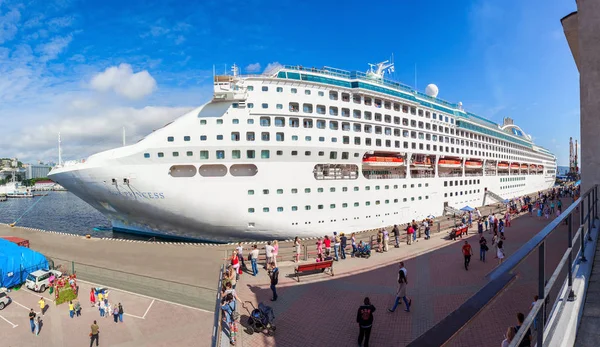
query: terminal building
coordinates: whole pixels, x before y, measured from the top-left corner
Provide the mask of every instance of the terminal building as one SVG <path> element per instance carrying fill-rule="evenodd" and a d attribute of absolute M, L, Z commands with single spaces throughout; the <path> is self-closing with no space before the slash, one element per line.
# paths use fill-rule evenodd
<path fill-rule="evenodd" d="M 52 167 L 47 165 L 37 165 L 31 164 L 27 166 L 26 171 L 26 179 L 43 178 L 47 177 Z"/>

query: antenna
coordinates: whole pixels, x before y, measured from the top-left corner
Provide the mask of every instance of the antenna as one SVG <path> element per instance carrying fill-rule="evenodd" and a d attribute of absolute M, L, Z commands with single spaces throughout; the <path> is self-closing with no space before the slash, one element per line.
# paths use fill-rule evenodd
<path fill-rule="evenodd" d="M 61 140 L 61 136 L 59 131 L 58 136 L 58 162 L 59 166 L 62 166 L 62 157 Z"/>
<path fill-rule="evenodd" d="M 126 146 L 126 131 L 124 126 L 122 129 L 122 138 L 123 146 Z"/>

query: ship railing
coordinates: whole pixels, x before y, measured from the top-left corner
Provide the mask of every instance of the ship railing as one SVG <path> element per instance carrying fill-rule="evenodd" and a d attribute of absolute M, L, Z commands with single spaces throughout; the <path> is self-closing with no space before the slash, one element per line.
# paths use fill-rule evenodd
<path fill-rule="evenodd" d="M 222 292 L 223 279 L 225 272 L 225 266 L 221 264 L 221 268 L 220 268 L 216 295 L 214 317 L 213 323 L 212 340 L 212 347 L 216 347 L 221 346 L 221 342 L 224 334 L 222 326 L 223 317 L 223 313 L 221 308 Z"/>
<path fill-rule="evenodd" d="M 409 344 L 407 347 L 452 345 L 454 338 L 460 338 L 468 328 L 467 324 L 477 325 L 476 318 L 481 311 L 486 310 L 488 306 L 501 301 L 503 293 L 517 278 L 516 270 L 529 256 L 538 257 L 537 282 L 537 298 L 517 333 L 508 346 L 517 347 L 530 331 L 531 326 L 536 322 L 536 335 L 531 345 L 544 346 L 545 339 L 553 334 L 544 334 L 556 328 L 552 323 L 547 326 L 548 320 L 545 312 L 560 313 L 570 301 L 582 300 L 586 297 L 575 297 L 573 289 L 573 273 L 579 263 L 586 262 L 586 246 L 592 242 L 591 233 L 597 232 L 598 206 L 598 185 L 594 185 L 562 213 L 491 272 L 486 275 L 487 283 L 476 293 L 434 326 Z M 549 239 L 556 229 L 565 223 L 567 226 L 566 239 L 563 244 L 565 249 L 557 265 L 547 264 L 546 245 Z M 559 284 L 559 293 L 552 307 L 548 307 L 551 293 L 556 289 L 556 284 Z M 546 273 L 547 269 L 553 269 L 551 274 Z M 560 282 L 559 277 L 566 278 Z M 565 290 L 560 290 L 561 284 Z"/>

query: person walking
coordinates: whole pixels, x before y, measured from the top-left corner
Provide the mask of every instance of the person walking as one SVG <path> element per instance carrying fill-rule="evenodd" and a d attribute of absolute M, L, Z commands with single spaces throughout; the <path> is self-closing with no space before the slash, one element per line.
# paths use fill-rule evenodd
<path fill-rule="evenodd" d="M 272 301 L 276 301 L 278 297 L 276 289 L 276 285 L 278 284 L 278 279 L 279 271 L 274 262 L 272 262 L 270 266 L 270 271 L 269 269 L 268 274 L 270 278 L 270 288 L 272 291 L 273 296 L 271 300 Z"/>
<path fill-rule="evenodd" d="M 48 306 L 48 304 L 47 306 L 43 297 L 40 297 L 40 301 L 39 299 L 38 304 L 39 304 L 42 316 L 45 315 L 45 311 L 47 310 Z"/>
<path fill-rule="evenodd" d="M 389 312 L 394 312 L 399 304 L 402 299 L 405 304 L 405 311 L 410 313 L 410 307 L 412 303 L 410 299 L 408 299 L 406 295 L 407 279 L 404 271 L 401 269 L 398 273 L 398 288 L 395 299 L 394 304 L 392 308 L 388 309 Z"/>
<path fill-rule="evenodd" d="M 79 301 L 76 301 L 75 305 L 74 306 L 75 312 L 77 317 L 81 316 L 81 306 Z"/>
<path fill-rule="evenodd" d="M 505 335 L 505 339 L 503 341 L 502 340 L 501 347 L 509 347 L 516 334 L 515 328 L 511 326 L 510 328 L 509 326 Z"/>
<path fill-rule="evenodd" d="M 324 238 L 323 242 L 325 247 L 325 255 L 328 257 L 330 255 L 331 251 L 331 240 L 327 234 Z"/>
<path fill-rule="evenodd" d="M 352 233 L 351 236 L 352 255 L 352 257 L 355 257 L 356 255 L 357 249 L 355 233 Z"/>
<path fill-rule="evenodd" d="M 124 310 L 122 304 L 120 303 L 118 303 L 118 314 L 119 320 L 122 324 L 123 320 Z"/>
<path fill-rule="evenodd" d="M 381 253 L 383 252 L 383 248 L 382 244 L 383 240 L 383 232 L 381 228 L 377 233 L 376 239 L 377 243 L 377 252 Z"/>
<path fill-rule="evenodd" d="M 432 223 L 430 223 L 426 218 L 423 223 L 423 224 L 425 231 L 425 240 L 429 240 L 430 238 L 430 228 Z"/>
<path fill-rule="evenodd" d="M 243 252 L 244 249 L 241 243 L 242 242 L 238 242 L 238 246 L 236 248 L 239 261 L 241 264 L 242 269 L 247 269 L 244 261 Z"/>
<path fill-rule="evenodd" d="M 469 271 L 468 270 L 468 268 L 470 261 L 471 256 L 473 252 L 472 253 L 472 248 L 470 244 L 465 240 L 464 244 L 462 248 L 462 252 L 464 256 L 464 264 L 465 270 Z"/>
<path fill-rule="evenodd" d="M 479 241 L 480 247 L 480 261 L 486 262 L 485 261 L 485 257 L 486 253 L 488 250 L 487 241 L 483 235 L 481 235 L 481 237 Z"/>
<path fill-rule="evenodd" d="M 505 257 L 505 253 L 503 247 L 503 242 L 501 239 L 497 244 L 497 257 L 499 260 L 499 264 L 502 264 L 503 260 Z"/>
<path fill-rule="evenodd" d="M 116 323 L 118 323 L 119 314 L 119 310 L 118 306 L 115 306 L 112 312 L 114 321 Z"/>
<path fill-rule="evenodd" d="M 344 233 L 341 233 L 340 236 L 340 249 L 341 257 L 342 259 L 346 259 L 345 249 L 347 245 L 347 238 Z"/>
<path fill-rule="evenodd" d="M 485 228 L 486 233 L 489 229 L 488 228 L 488 222 L 489 224 L 488 218 L 490 217 L 486 217 L 484 220 Z"/>
<path fill-rule="evenodd" d="M 72 301 L 69 301 L 69 306 L 68 304 L 69 310 L 70 319 L 71 318 L 73 318 L 75 314 L 75 312 L 74 305 Z"/>
<path fill-rule="evenodd" d="M 382 230 L 383 236 L 383 251 L 386 252 L 388 251 L 389 239 L 389 233 L 385 228 Z"/>
<path fill-rule="evenodd" d="M 30 325 L 32 334 L 35 333 L 35 323 L 36 313 L 35 313 L 33 308 L 31 308 L 29 314 Z"/>
<path fill-rule="evenodd" d="M 250 261 L 251 263 L 253 276 L 257 276 L 258 272 L 257 263 L 259 256 L 259 251 L 256 244 L 254 246 L 253 244 L 253 249 L 250 253 L 249 258 L 250 256 Z"/>
<path fill-rule="evenodd" d="M 99 326 L 98 326 L 96 321 L 94 320 L 92 325 L 91 326 L 91 331 L 89 335 L 90 337 L 90 347 L 92 347 L 94 341 L 96 342 L 96 346 L 100 345 L 99 344 Z"/>
<path fill-rule="evenodd" d="M 333 233 L 334 249 L 335 261 L 339 261 L 339 253 L 340 243 L 340 239 L 336 231 Z"/>
<path fill-rule="evenodd" d="M 96 297 L 94 292 L 94 288 L 91 288 L 90 293 L 90 299 L 91 307 L 95 307 L 96 305 Z"/>
<path fill-rule="evenodd" d="M 481 237 L 483 233 L 483 224 L 481 220 L 478 220 L 478 232 Z"/>
<path fill-rule="evenodd" d="M 365 303 L 358 308 L 357 316 L 356 320 L 359 326 L 359 330 L 358 343 L 359 346 L 368 347 L 369 345 L 369 341 L 374 318 L 373 313 L 377 310 L 371 303 L 369 298 L 365 296 L 363 303 Z"/>
<path fill-rule="evenodd" d="M 412 245 L 413 237 L 415 231 L 412 225 L 410 224 L 409 223 L 406 230 L 407 232 L 407 243 L 408 245 Z"/>
<path fill-rule="evenodd" d="M 102 300 L 99 305 L 100 316 L 103 317 L 105 316 L 106 305 L 104 301 Z"/>
<path fill-rule="evenodd" d="M 296 236 L 294 240 L 294 244 L 295 254 L 294 261 L 295 263 L 299 263 L 300 256 L 301 252 L 301 244 L 299 238 Z"/>
<path fill-rule="evenodd" d="M 530 347 L 532 339 L 531 330 L 532 329 L 528 328 L 527 331 L 524 336 L 519 345 L 519 347 Z M 518 314 L 517 312 L 517 317 L 518 325 L 514 327 L 516 333 L 518 332 L 522 325 L 525 317 L 523 313 L 519 312 Z"/>
<path fill-rule="evenodd" d="M 397 225 L 394 225 L 392 232 L 394 236 L 395 242 L 395 248 L 399 248 L 400 243 L 399 242 L 399 238 L 400 234 L 399 233 L 399 229 Z"/>
<path fill-rule="evenodd" d="M 266 255 L 266 262 L 264 267 L 266 270 L 268 266 L 273 260 L 273 251 L 274 249 L 272 245 L 271 246 L 271 241 L 268 241 L 266 246 L 264 247 Z"/>

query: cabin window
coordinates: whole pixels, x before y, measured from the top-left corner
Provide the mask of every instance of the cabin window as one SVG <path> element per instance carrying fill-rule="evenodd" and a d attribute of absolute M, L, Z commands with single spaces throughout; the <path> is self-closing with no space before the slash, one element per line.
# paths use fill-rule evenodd
<path fill-rule="evenodd" d="M 225 154 L 224 150 L 218 150 L 217 149 L 216 154 L 217 159 L 225 159 Z"/>
<path fill-rule="evenodd" d="M 268 91 L 268 86 L 262 86 L 261 90 L 264 92 Z"/>
<path fill-rule="evenodd" d="M 325 114 L 326 112 L 326 107 L 323 105 L 317 105 L 316 108 L 317 113 L 320 114 Z"/>
<path fill-rule="evenodd" d="M 157 154 L 159 158 L 163 158 L 164 157 L 164 153 L 162 152 L 158 152 Z"/>
<path fill-rule="evenodd" d="M 289 105 L 289 111 L 292 112 L 299 112 L 299 104 L 294 102 L 290 102 Z"/>
<path fill-rule="evenodd" d="M 296 94 L 297 93 L 297 89 L 295 88 L 291 88 L 291 92 L 292 94 Z"/>
<path fill-rule="evenodd" d="M 334 91 L 330 91 L 329 94 L 330 101 L 331 100 L 338 100 L 338 93 Z"/>
<path fill-rule="evenodd" d="M 284 133 L 280 132 L 276 133 L 276 141 L 282 142 L 283 140 L 284 142 Z"/>
<path fill-rule="evenodd" d="M 232 150 L 232 159 L 240 159 L 241 157 L 241 151 L 239 150 Z"/>
<path fill-rule="evenodd" d="M 247 141 L 254 141 L 255 139 L 255 133 L 253 132 L 248 132 L 247 131 L 246 136 Z"/>
<path fill-rule="evenodd" d="M 255 157 L 255 151 L 253 150 L 247 150 L 246 152 L 248 160 L 249 159 L 254 159 Z"/>
<path fill-rule="evenodd" d="M 200 159 L 209 159 L 209 151 L 205 150 L 201 150 L 200 153 Z"/>
<path fill-rule="evenodd" d="M 191 151 L 187 151 L 186 154 L 186 156 L 191 156 L 189 157 L 193 156 L 193 152 Z"/>
<path fill-rule="evenodd" d="M 270 133 L 268 132 L 263 132 L 262 131 L 261 136 L 262 141 L 269 141 L 270 139 Z"/>
<path fill-rule="evenodd" d="M 261 158 L 264 159 L 269 159 L 270 157 L 270 151 L 268 150 L 261 150 Z"/>
<path fill-rule="evenodd" d="M 174 141 L 174 137 L 170 136 L 167 138 L 168 142 L 173 142 Z"/>
<path fill-rule="evenodd" d="M 311 104 L 305 104 L 307 103 L 303 104 L 303 112 L 306 113 L 312 113 L 313 111 L 313 105 Z"/>
<path fill-rule="evenodd" d="M 150 153 L 144 153 L 144 158 L 150 158 Z"/>

